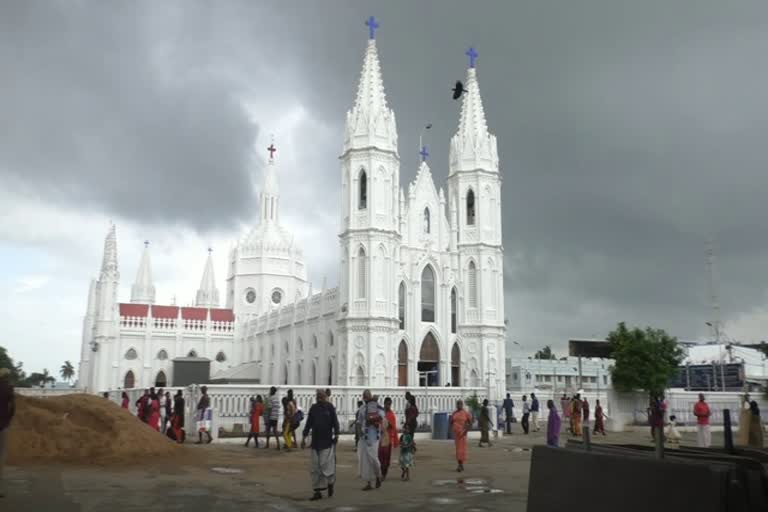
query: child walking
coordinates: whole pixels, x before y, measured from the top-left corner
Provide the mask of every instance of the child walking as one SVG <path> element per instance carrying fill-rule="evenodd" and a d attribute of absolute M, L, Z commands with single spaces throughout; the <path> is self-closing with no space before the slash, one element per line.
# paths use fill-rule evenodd
<path fill-rule="evenodd" d="M 401 480 L 406 481 L 410 480 L 410 469 L 414 464 L 414 454 L 416 450 L 415 444 L 413 438 L 413 434 L 406 430 L 400 438 L 400 453 L 399 460 L 402 473 L 401 474 Z"/>

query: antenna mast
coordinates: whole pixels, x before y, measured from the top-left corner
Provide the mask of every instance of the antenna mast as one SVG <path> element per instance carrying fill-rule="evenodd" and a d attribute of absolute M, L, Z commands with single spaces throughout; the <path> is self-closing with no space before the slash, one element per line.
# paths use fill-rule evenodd
<path fill-rule="evenodd" d="M 716 272 L 716 263 L 714 241 L 711 239 L 707 241 L 706 248 L 707 263 L 709 278 L 709 289 L 712 312 L 711 324 L 715 333 L 716 342 L 720 344 L 720 333 L 721 329 L 719 295 L 719 284 Z"/>

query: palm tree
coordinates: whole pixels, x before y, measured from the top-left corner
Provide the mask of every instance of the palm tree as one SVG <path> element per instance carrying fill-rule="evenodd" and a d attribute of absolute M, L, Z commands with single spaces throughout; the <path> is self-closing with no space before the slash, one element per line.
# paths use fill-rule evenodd
<path fill-rule="evenodd" d="M 48 370 L 44 369 L 41 375 L 41 381 L 40 383 L 41 387 L 46 387 L 44 386 L 48 383 L 55 383 L 55 377 L 51 376 Z"/>
<path fill-rule="evenodd" d="M 60 374 L 63 380 L 70 382 L 73 377 L 74 377 L 75 373 L 74 367 L 70 361 L 65 361 L 60 370 Z"/>

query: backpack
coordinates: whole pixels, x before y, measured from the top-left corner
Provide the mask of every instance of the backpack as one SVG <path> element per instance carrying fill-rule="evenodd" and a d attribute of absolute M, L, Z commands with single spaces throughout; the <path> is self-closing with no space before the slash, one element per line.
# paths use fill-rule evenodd
<path fill-rule="evenodd" d="M 298 425 L 302 422 L 304 418 L 304 414 L 302 410 L 298 409 L 294 415 L 294 425 Z"/>

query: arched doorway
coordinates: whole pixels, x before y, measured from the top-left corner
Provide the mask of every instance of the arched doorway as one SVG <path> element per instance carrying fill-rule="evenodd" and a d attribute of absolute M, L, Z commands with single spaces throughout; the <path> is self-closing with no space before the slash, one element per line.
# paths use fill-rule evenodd
<path fill-rule="evenodd" d="M 288 385 L 289 375 L 289 370 L 287 364 L 283 366 L 283 385 Z"/>
<path fill-rule="evenodd" d="M 362 366 L 358 366 L 357 370 L 356 371 L 356 381 L 355 385 L 360 386 L 364 386 L 365 384 L 365 375 L 364 370 Z"/>
<path fill-rule="evenodd" d="M 439 366 L 440 356 L 439 347 L 436 340 L 430 331 L 425 337 L 421 345 L 419 360 L 417 369 L 419 373 L 419 386 L 440 386 Z"/>
<path fill-rule="evenodd" d="M 327 383 L 330 387 L 333 383 L 333 361 L 329 358 L 328 365 L 328 379 Z"/>
<path fill-rule="evenodd" d="M 318 384 L 317 379 L 317 372 L 316 363 L 313 361 L 311 365 L 310 383 L 313 385 L 317 385 Z"/>
<path fill-rule="evenodd" d="M 132 371 L 128 371 L 125 376 L 124 379 L 123 389 L 133 389 L 135 386 L 135 377 L 133 372 Z"/>
<path fill-rule="evenodd" d="M 451 382 L 452 386 L 459 387 L 461 386 L 460 371 L 460 364 L 461 362 L 460 355 L 461 357 L 460 350 L 458 343 L 454 343 L 452 350 L 451 357 Z"/>
<path fill-rule="evenodd" d="M 408 349 L 405 340 L 401 340 L 398 350 L 398 386 L 408 386 Z"/>
<path fill-rule="evenodd" d="M 298 363 L 297 368 L 297 377 L 296 382 L 299 386 L 303 384 L 302 376 L 302 372 L 303 368 L 301 363 Z"/>
<path fill-rule="evenodd" d="M 162 370 L 158 372 L 158 373 L 155 380 L 155 387 L 158 388 L 163 388 L 167 386 L 167 381 L 166 374 Z"/>

